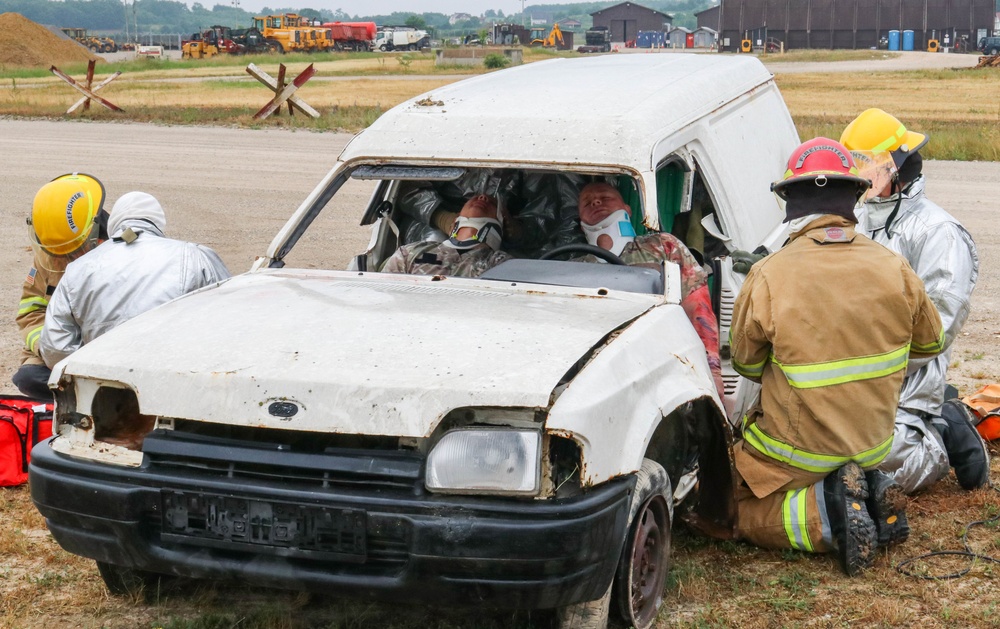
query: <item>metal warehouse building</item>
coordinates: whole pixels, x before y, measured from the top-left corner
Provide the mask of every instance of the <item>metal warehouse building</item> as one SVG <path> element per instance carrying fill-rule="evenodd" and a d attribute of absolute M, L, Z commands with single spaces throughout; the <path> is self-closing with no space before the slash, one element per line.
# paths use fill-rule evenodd
<path fill-rule="evenodd" d="M 671 30 L 673 16 L 630 2 L 624 2 L 592 13 L 594 27 L 606 27 L 610 30 L 612 42 L 626 42 L 636 39 L 639 31 L 651 31 L 666 32 Z"/>
<path fill-rule="evenodd" d="M 954 46 L 960 37 L 967 36 L 973 48 L 980 38 L 989 34 L 994 28 L 995 0 L 721 0 L 719 5 L 696 14 L 699 27 L 708 27 L 719 32 L 719 50 L 738 51 L 744 37 L 755 42 L 773 38 L 783 42 L 786 49 L 803 48 L 876 48 L 881 38 L 900 41 L 900 49 L 906 49 L 902 44 L 911 42 L 915 50 L 927 50 L 929 40 L 936 39 L 943 46 Z"/>

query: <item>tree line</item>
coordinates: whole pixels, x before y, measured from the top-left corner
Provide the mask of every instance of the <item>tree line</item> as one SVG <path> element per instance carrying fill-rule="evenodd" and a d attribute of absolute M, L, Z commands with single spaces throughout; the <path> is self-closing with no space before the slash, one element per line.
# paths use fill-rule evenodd
<path fill-rule="evenodd" d="M 397 25 L 406 24 L 429 30 L 436 36 L 450 36 L 469 33 L 488 26 L 495 21 L 522 22 L 521 14 L 504 15 L 503 11 L 489 10 L 482 15 L 450 24 L 448 15 L 440 13 L 399 12 L 370 15 L 351 15 L 341 10 L 270 8 L 254 13 L 226 4 L 214 4 L 211 8 L 199 2 L 189 8 L 185 3 L 174 0 L 136 0 L 127 3 L 122 0 L 0 0 L 0 13 L 15 12 L 37 23 L 53 26 L 83 28 L 100 32 L 123 32 L 127 18 L 130 32 L 137 26 L 140 33 L 193 33 L 216 24 L 234 27 L 250 26 L 253 16 L 292 12 L 323 21 L 372 21 L 380 25 Z M 619 3 L 617 0 L 556 5 L 540 4 L 526 7 L 525 15 L 547 15 L 553 20 L 576 19 L 586 28 L 591 25 L 590 13 Z M 694 26 L 694 13 L 710 6 L 712 0 L 640 0 L 640 4 L 675 16 L 674 24 L 680 26 Z"/>

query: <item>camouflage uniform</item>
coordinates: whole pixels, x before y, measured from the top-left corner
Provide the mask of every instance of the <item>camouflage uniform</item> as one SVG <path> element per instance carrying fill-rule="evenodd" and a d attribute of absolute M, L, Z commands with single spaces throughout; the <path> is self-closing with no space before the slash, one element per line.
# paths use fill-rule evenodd
<path fill-rule="evenodd" d="M 425 275 L 443 275 L 476 278 L 489 269 L 511 258 L 510 254 L 500 251 L 495 251 L 486 244 L 479 244 L 470 249 L 461 251 L 441 243 L 424 242 L 401 246 L 386 262 L 381 271 L 391 273 L 403 273 Z"/>
<path fill-rule="evenodd" d="M 655 233 L 637 237 L 626 245 L 619 257 L 630 266 L 642 266 L 659 270 L 662 261 L 666 260 L 677 264 L 680 268 L 683 298 L 681 304 L 706 348 L 708 360 L 720 397 L 724 394 L 721 376 L 718 323 L 711 305 L 711 298 L 707 285 L 707 276 L 702 267 L 683 243 L 674 236 L 667 233 Z"/>

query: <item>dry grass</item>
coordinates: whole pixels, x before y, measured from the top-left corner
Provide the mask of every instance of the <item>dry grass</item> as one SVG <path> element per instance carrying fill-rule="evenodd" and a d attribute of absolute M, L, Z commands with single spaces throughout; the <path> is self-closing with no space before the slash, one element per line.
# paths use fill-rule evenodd
<path fill-rule="evenodd" d="M 293 75 L 315 62 L 319 75 L 300 90 L 300 96 L 324 114 L 320 120 L 276 118 L 259 124 L 251 115 L 268 101 L 271 92 L 245 75 L 246 58 L 156 62 L 143 71 L 142 63 L 131 62 L 125 66 L 130 70 L 101 93 L 127 111 L 116 115 L 97 107 L 75 117 L 102 120 L 150 121 L 171 124 L 223 124 L 250 127 L 284 126 L 359 131 L 386 110 L 408 98 L 459 79 L 449 73 L 482 71 L 474 68 L 435 68 L 429 54 L 324 56 L 288 55 L 280 59 Z M 1000 101 L 993 97 L 1000 92 L 1000 73 L 974 70 L 932 70 L 928 71 L 778 74 L 777 81 L 803 139 L 823 135 L 836 138 L 858 111 L 875 106 L 891 110 L 912 127 L 930 133 L 934 139 L 922 152 L 931 159 L 1000 161 Z M 0 115 L 61 117 L 78 94 L 54 77 L 36 74 L 30 76 L 12 75 L 0 81 Z M 793 51 L 780 59 L 831 60 L 847 53 L 864 59 L 875 51 Z M 569 55 L 545 50 L 525 49 L 526 60 L 531 61 Z M 279 59 L 272 55 L 251 59 L 274 76 Z M 115 66 L 102 65 L 98 81 Z"/>
<path fill-rule="evenodd" d="M 993 601 L 1000 566 L 978 563 L 966 577 L 950 581 L 929 581 L 901 575 L 894 568 L 900 561 L 933 551 L 961 549 L 960 536 L 970 522 L 1000 515 L 1000 494 L 994 490 L 962 491 L 952 479 L 945 479 L 928 492 L 912 499 L 908 510 L 912 533 L 909 542 L 880 554 L 874 569 L 855 579 L 843 576 L 832 557 L 763 550 L 741 543 L 708 540 L 675 525 L 674 565 L 658 627 L 887 627 L 916 626 L 932 628 L 1000 626 L 1000 604 Z M 356 627 L 380 626 L 396 629 L 427 627 L 551 627 L 551 614 L 471 609 L 453 610 L 374 603 L 298 593 L 202 583 L 170 584 L 142 599 L 130 600 L 107 596 L 92 562 L 62 552 L 47 533 L 24 488 L 0 491 L 0 512 L 5 523 L 0 536 L 0 629 L 60 626 L 89 627 L 162 627 L 178 629 Z M 976 552 L 1000 556 L 1000 532 L 995 523 L 972 530 L 969 541 Z M 967 561 L 937 557 L 918 564 L 929 574 L 944 574 L 968 567 Z"/>
<path fill-rule="evenodd" d="M 1000 92 L 1000 73 L 974 70 L 937 70 L 933 71 L 804 74 L 779 74 L 776 79 L 802 138 L 821 136 L 839 138 L 842 130 L 859 112 L 870 107 L 878 107 L 891 111 L 911 127 L 930 134 L 933 139 L 921 152 L 929 159 L 1000 161 L 1000 101 L 996 97 Z"/>

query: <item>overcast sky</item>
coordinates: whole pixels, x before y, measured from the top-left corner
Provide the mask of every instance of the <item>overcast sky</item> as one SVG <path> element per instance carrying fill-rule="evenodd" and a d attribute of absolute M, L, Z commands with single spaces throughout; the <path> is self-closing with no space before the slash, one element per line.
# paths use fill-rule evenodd
<path fill-rule="evenodd" d="M 336 10 L 340 9 L 352 15 L 372 15 L 387 14 L 397 11 L 420 13 L 429 12 L 442 13 L 448 15 L 459 12 L 463 12 L 478 15 L 489 9 L 501 9 L 505 14 L 520 13 L 522 6 L 530 6 L 533 2 L 528 2 L 523 5 L 520 0 L 237 0 L 240 8 L 251 12 L 260 11 L 263 7 L 278 8 L 291 7 L 299 9 L 304 8 Z M 233 0 L 199 0 L 204 7 L 210 8 L 218 4 L 227 5 L 232 4 Z M 561 0 L 546 0 L 546 4 L 559 4 Z M 198 0 L 185 0 L 189 6 Z"/>

